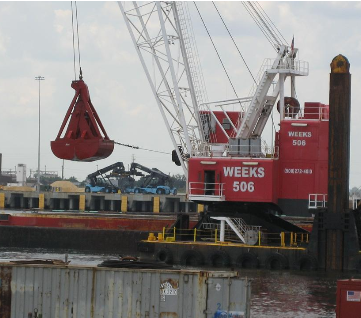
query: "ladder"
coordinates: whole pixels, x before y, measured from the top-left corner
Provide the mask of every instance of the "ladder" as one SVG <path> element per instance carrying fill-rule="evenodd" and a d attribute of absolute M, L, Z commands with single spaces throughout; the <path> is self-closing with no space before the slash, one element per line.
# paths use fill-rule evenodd
<path fill-rule="evenodd" d="M 271 72 L 266 69 L 263 75 L 245 115 L 242 121 L 237 133 L 236 138 L 248 139 L 252 137 L 259 137 L 262 132 L 259 128 L 265 125 L 267 121 L 278 96 L 278 91 L 276 96 L 272 95 L 267 95 L 270 87 L 276 75 L 276 72 Z M 277 57 L 274 61 L 271 68 L 272 70 L 276 70 L 278 67 L 286 48 L 285 46 L 281 46 L 280 50 L 278 53 Z M 258 131 L 257 135 L 253 134 L 256 127 Z"/>
<path fill-rule="evenodd" d="M 222 233 L 222 223 L 227 223 L 227 224 L 234 232 L 242 242 L 246 244 L 246 240 L 245 237 L 247 232 L 251 230 L 259 231 L 261 227 L 257 226 L 251 226 L 247 225 L 245 221 L 241 218 L 218 217 L 210 217 L 213 219 L 221 221 L 221 229 L 220 238 L 224 237 L 224 233 Z"/>
<path fill-rule="evenodd" d="M 185 72 L 186 70 L 189 85 L 189 89 L 195 110 L 193 114 L 197 117 L 196 120 L 198 123 L 200 131 L 202 132 L 200 138 L 204 141 L 208 142 L 210 137 L 210 114 L 202 114 L 198 112 L 206 109 L 201 109 L 201 105 L 207 101 L 207 96 L 204 79 L 200 63 L 199 56 L 188 9 L 187 3 L 176 1 L 174 12 L 175 17 L 178 22 L 181 51 L 184 56 L 183 60 L 185 65 Z"/>

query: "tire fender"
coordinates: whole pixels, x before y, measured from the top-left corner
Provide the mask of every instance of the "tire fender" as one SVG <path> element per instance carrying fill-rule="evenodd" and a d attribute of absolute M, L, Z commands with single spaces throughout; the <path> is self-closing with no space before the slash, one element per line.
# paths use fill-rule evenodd
<path fill-rule="evenodd" d="M 209 264 L 214 267 L 229 267 L 231 263 L 231 260 L 229 255 L 227 252 L 220 250 L 219 250 L 212 253 L 209 258 Z"/>
<path fill-rule="evenodd" d="M 163 262 L 170 265 L 173 264 L 173 255 L 171 250 L 167 248 L 162 248 L 156 253 L 155 258 L 157 262 Z"/>
<path fill-rule="evenodd" d="M 180 261 L 181 265 L 186 266 L 194 266 L 192 267 L 200 266 L 204 264 L 204 257 L 202 253 L 200 251 L 196 250 L 186 250 L 181 256 Z"/>
<path fill-rule="evenodd" d="M 288 268 L 289 262 L 288 264 L 288 259 L 283 255 L 279 253 L 271 253 L 267 258 L 265 262 L 265 267 L 266 269 L 277 270 L 282 270 Z"/>
<path fill-rule="evenodd" d="M 246 268 L 255 269 L 259 267 L 259 261 L 258 257 L 255 253 L 249 252 L 244 252 L 246 253 L 242 253 L 237 259 L 236 263 L 237 267 L 242 268 Z"/>
<path fill-rule="evenodd" d="M 305 256 L 301 256 L 297 263 L 297 268 L 298 270 L 313 271 L 318 269 L 318 262 L 316 258 L 314 256 L 310 255 L 303 255 Z"/>

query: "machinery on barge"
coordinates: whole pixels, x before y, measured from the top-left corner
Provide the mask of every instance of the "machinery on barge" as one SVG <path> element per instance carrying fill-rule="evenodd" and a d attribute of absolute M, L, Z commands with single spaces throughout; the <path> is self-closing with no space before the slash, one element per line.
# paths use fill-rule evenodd
<path fill-rule="evenodd" d="M 254 83 L 247 97 L 239 97 L 196 2 L 195 7 L 227 76 L 236 98 L 212 101 L 208 99 L 187 3 L 177 2 L 124 3 L 118 2 L 119 6 L 173 145 L 172 160 L 182 168 L 187 180 L 187 191 L 188 199 L 205 205 L 207 211 L 223 215 L 267 213 L 291 216 L 310 216 L 309 209 L 325 205 L 327 200 L 328 123 L 329 115 L 328 105 L 315 102 L 306 102 L 302 108 L 296 97 L 296 77 L 309 75 L 308 63 L 298 59 L 299 51 L 294 46 L 294 40 L 289 44 L 257 2 L 242 2 L 245 8 L 265 35 L 275 52 L 275 58 L 265 58 L 257 77 L 253 76 L 246 64 Z M 52 144 L 53 153 L 61 159 L 88 161 L 103 159 L 110 155 L 114 143 L 108 136 L 91 102 L 88 89 L 83 80 L 81 66 L 79 80 L 73 81 L 72 86 L 76 92 L 56 139 Z M 245 61 L 232 35 L 215 3 L 212 3 L 244 62 Z M 273 125 L 270 146 L 265 142 L 264 131 L 267 124 Z M 290 94 L 286 97 L 285 84 L 289 78 Z M 280 128 L 275 129 L 274 112 Z M 276 103 L 279 116 L 274 111 Z M 69 120 L 66 132 L 62 135 Z"/>
<path fill-rule="evenodd" d="M 251 15 L 256 18 L 276 52 L 276 58 L 265 60 L 248 97 L 238 97 L 234 89 L 237 98 L 212 102 L 208 100 L 187 4 L 181 2 L 131 3 L 119 3 L 124 19 L 174 147 L 173 161 L 182 168 L 187 177 L 188 199 L 205 205 L 212 214 L 258 213 L 267 212 L 292 216 L 310 216 L 309 209 L 325 205 L 327 200 L 328 138 L 328 126 L 329 114 L 328 105 L 316 102 L 306 102 L 302 108 L 296 98 L 295 77 L 309 75 L 309 63 L 297 59 L 298 49 L 294 47 L 294 39 L 289 46 L 269 19 L 265 18 L 261 7 L 255 2 L 245 2 L 244 6 Z M 262 136 L 267 123 L 272 116 L 276 103 L 279 114 L 279 130 L 274 132 L 272 145 L 267 145 Z M 285 95 L 285 81 L 290 78 L 290 96 Z M 203 23 L 205 23 L 196 4 L 195 5 Z"/>

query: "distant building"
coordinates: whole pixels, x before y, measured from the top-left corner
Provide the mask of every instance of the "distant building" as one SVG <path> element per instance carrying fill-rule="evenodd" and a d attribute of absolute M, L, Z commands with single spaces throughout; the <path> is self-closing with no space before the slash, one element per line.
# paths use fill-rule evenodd
<path fill-rule="evenodd" d="M 16 172 L 14 171 L 2 171 L 2 155 L 0 152 L 0 185 L 6 185 L 9 183 L 15 182 L 16 178 Z"/>
<path fill-rule="evenodd" d="M 20 186 L 25 186 L 26 184 L 26 165 L 24 164 L 19 164 L 17 165 L 16 178 L 16 183 Z"/>

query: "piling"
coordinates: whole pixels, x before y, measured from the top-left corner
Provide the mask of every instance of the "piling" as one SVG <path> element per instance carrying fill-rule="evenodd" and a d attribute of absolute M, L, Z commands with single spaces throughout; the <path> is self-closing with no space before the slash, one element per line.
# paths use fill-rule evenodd
<path fill-rule="evenodd" d="M 349 173 L 350 151 L 350 121 L 351 99 L 351 75 L 349 71 L 350 65 L 346 57 L 339 55 L 333 59 L 331 66 L 329 102 L 330 121 L 329 130 L 329 165 L 328 172 L 329 176 L 328 189 L 328 199 L 326 247 L 326 269 L 335 270 L 342 270 L 347 264 L 347 257 L 345 260 L 344 240 L 344 236 L 349 217 Z"/>
<path fill-rule="evenodd" d="M 349 173 L 350 151 L 350 121 L 351 99 L 351 75 L 349 71 L 350 65 L 346 57 L 342 55 L 338 55 L 331 62 L 329 101 L 329 156 L 328 179 L 328 199 L 327 208 L 318 211 L 315 218 L 312 236 L 313 241 L 310 245 L 310 249 L 318 256 L 319 267 L 326 270 L 333 270 L 340 271 L 354 268 L 354 264 L 357 258 L 359 247 L 354 218 L 349 208 Z"/>

